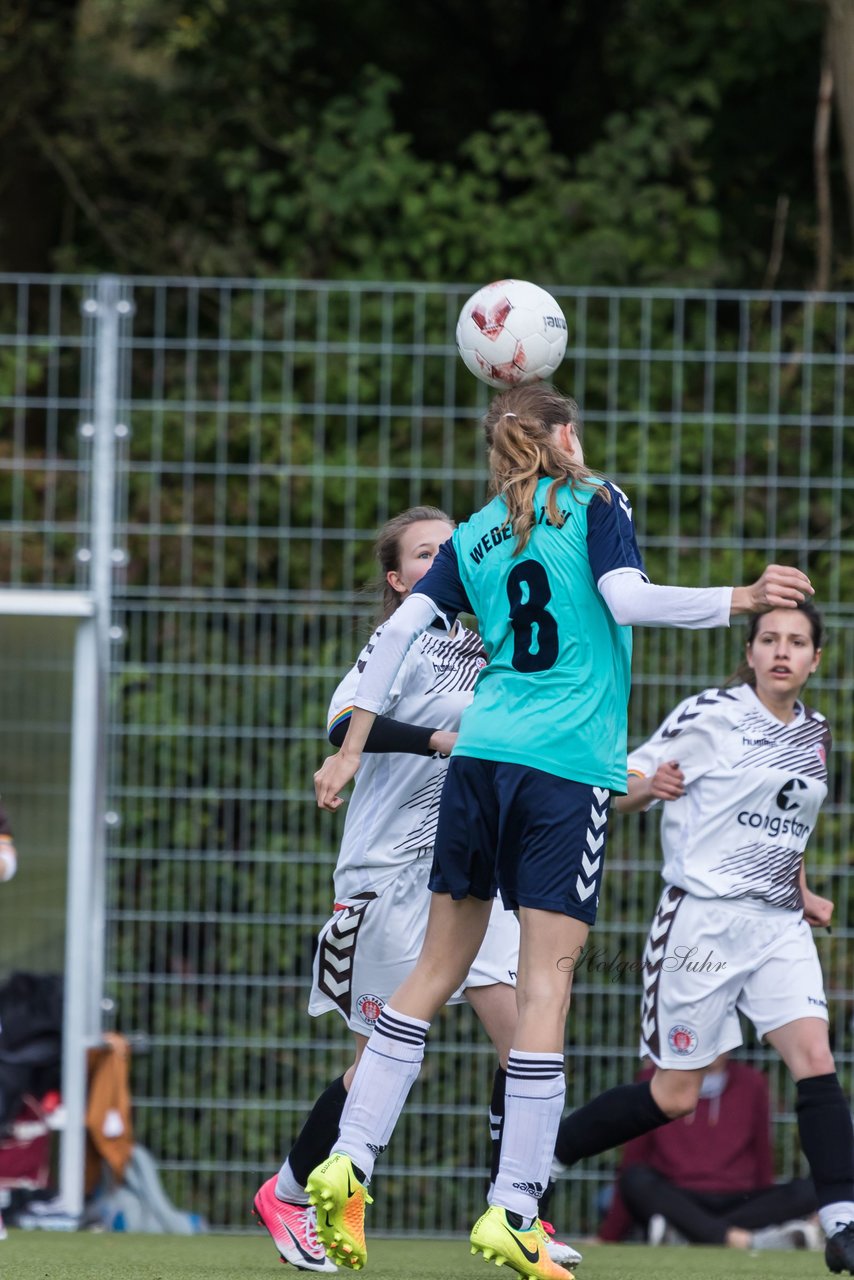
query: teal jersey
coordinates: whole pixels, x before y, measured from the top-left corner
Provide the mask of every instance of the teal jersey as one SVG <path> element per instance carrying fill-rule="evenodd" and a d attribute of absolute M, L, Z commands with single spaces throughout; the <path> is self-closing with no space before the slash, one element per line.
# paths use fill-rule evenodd
<path fill-rule="evenodd" d="M 643 571 L 628 500 L 617 486 L 603 481 L 558 490 L 557 503 L 565 518 L 560 528 L 548 521 L 546 499 L 551 480 L 542 478 L 535 493 L 535 522 L 528 545 L 517 555 L 504 501 L 498 497 L 459 527 L 416 589 L 447 611 L 468 608 L 476 615 L 488 660 L 477 680 L 473 702 L 463 713 L 455 754 L 524 765 L 566 778 L 620 792 L 626 790 L 627 706 L 630 687 L 631 627 L 617 626 L 596 584 L 611 572 L 627 568 Z M 596 491 L 602 486 L 610 490 L 610 503 Z"/>

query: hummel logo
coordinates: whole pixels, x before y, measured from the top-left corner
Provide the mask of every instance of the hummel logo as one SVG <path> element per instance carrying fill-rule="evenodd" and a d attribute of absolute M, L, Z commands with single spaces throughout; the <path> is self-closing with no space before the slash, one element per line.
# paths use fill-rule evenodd
<path fill-rule="evenodd" d="M 523 1255 L 532 1265 L 536 1265 L 539 1261 L 540 1253 L 539 1247 L 533 1252 L 526 1248 L 516 1234 L 510 1228 L 505 1226 L 505 1228 Z"/>
<path fill-rule="evenodd" d="M 616 483 L 611 482 L 613 488 L 619 496 L 619 503 L 629 519 L 632 519 L 632 508 L 628 497 L 622 489 Z"/>

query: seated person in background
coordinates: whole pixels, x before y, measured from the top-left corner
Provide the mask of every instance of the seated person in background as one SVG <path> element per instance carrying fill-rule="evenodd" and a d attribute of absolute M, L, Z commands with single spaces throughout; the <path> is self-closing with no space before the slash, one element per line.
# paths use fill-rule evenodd
<path fill-rule="evenodd" d="M 712 1065 L 702 1084 L 700 1099 L 695 1112 L 626 1142 L 611 1207 L 599 1227 L 598 1238 L 606 1243 L 622 1240 L 636 1223 L 642 1226 L 650 1243 L 662 1243 L 680 1236 L 689 1243 L 724 1245 L 740 1249 L 819 1248 L 822 1239 L 819 1227 L 811 1218 L 818 1208 L 811 1178 L 774 1184 L 770 1135 L 769 1083 L 762 1072 L 722 1054 Z M 641 1081 L 652 1076 L 652 1065 L 637 1076 Z"/>

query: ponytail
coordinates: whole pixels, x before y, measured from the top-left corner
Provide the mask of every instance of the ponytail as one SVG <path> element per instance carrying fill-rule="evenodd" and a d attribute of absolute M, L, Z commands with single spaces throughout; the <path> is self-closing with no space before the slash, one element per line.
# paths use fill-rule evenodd
<path fill-rule="evenodd" d="M 544 383 L 511 388 L 494 398 L 484 418 L 484 428 L 489 449 L 490 491 L 503 499 L 508 511 L 507 521 L 516 536 L 515 555 L 527 547 L 534 524 L 534 496 L 540 479 L 551 476 L 553 483 L 548 490 L 546 505 L 548 519 L 559 528 L 565 519 L 557 504 L 557 490 L 568 484 L 573 491 L 580 484 L 593 485 L 592 473 L 584 465 L 571 460 L 553 437 L 555 426 L 571 422 L 580 433 L 581 417 L 577 403 Z M 604 486 L 600 491 L 604 499 L 610 501 L 610 493 Z"/>

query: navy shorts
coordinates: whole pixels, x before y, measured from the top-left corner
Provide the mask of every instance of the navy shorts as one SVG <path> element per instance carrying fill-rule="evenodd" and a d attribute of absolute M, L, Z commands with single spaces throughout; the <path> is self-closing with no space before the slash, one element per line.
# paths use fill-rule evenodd
<path fill-rule="evenodd" d="M 460 899 L 469 896 L 490 900 L 499 888 L 506 908 L 530 907 L 558 912 L 591 924 L 595 922 L 604 859 L 611 792 L 528 767 L 461 756 L 452 756 L 441 796 L 430 889 Z"/>

